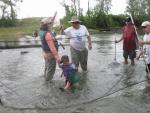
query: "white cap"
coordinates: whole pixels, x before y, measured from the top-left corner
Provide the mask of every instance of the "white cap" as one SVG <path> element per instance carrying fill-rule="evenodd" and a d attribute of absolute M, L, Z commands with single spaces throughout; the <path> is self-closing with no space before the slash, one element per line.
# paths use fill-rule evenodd
<path fill-rule="evenodd" d="M 142 22 L 141 26 L 143 27 L 150 26 L 150 22 L 149 21 L 145 21 L 143 22 Z"/>
<path fill-rule="evenodd" d="M 48 24 L 52 23 L 52 17 L 47 17 L 49 18 L 45 18 L 41 20 L 41 23 L 44 24 Z"/>

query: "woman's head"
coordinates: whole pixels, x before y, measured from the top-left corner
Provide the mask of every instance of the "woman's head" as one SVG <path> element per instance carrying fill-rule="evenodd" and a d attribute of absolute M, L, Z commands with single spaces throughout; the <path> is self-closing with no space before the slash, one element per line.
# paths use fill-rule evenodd
<path fill-rule="evenodd" d="M 69 63 L 69 57 L 67 55 L 63 55 L 61 58 L 61 63 L 65 64 Z"/>
<path fill-rule="evenodd" d="M 52 17 L 48 17 L 50 18 L 45 18 L 41 20 L 41 25 L 40 30 L 46 31 L 50 31 L 53 23 L 52 21 Z"/>
<path fill-rule="evenodd" d="M 41 24 L 40 30 L 46 31 L 50 30 L 49 29 L 47 24 Z"/>
<path fill-rule="evenodd" d="M 47 31 L 51 31 L 52 25 L 53 24 L 41 24 L 40 30 Z"/>

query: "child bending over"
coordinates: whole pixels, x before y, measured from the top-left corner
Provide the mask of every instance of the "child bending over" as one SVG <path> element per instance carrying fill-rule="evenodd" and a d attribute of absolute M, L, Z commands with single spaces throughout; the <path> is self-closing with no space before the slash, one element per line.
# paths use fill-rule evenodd
<path fill-rule="evenodd" d="M 79 74 L 77 67 L 76 69 L 75 64 L 69 62 L 69 57 L 67 55 L 63 55 L 61 59 L 61 64 L 59 65 L 61 69 L 62 67 L 63 73 L 63 74 L 66 80 L 65 87 L 64 88 L 60 88 L 60 90 L 64 91 L 65 90 L 70 89 L 72 85 L 73 85 L 79 81 L 79 77 L 80 73 Z"/>

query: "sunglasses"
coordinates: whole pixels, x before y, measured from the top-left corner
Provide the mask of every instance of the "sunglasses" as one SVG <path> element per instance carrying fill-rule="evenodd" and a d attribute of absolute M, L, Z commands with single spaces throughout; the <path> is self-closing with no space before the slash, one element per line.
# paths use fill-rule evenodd
<path fill-rule="evenodd" d="M 72 24 L 79 24 L 81 22 L 72 22 Z"/>
<path fill-rule="evenodd" d="M 142 26 L 142 28 L 146 28 L 146 26 Z"/>

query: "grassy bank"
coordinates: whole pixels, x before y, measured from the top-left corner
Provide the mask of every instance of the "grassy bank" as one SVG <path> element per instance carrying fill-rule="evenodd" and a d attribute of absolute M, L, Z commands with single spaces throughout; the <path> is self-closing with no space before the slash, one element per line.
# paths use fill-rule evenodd
<path fill-rule="evenodd" d="M 18 22 L 16 26 L 14 27 L 0 27 L 0 40 L 17 40 L 17 39 L 25 36 L 26 35 L 32 35 L 35 30 L 39 30 L 40 24 L 40 22 L 41 18 L 25 18 L 27 19 L 18 20 Z M 100 30 L 92 29 L 88 29 L 90 33 L 94 34 L 96 33 L 100 33 Z M 57 27 L 55 28 L 56 32 L 59 31 L 59 28 Z"/>
<path fill-rule="evenodd" d="M 0 40 L 17 40 L 17 39 L 25 36 L 26 35 L 32 35 L 35 30 L 39 30 L 40 24 L 40 22 L 41 18 L 25 18 L 27 19 L 18 20 L 18 24 L 14 27 L 0 27 Z M 91 34 L 104 33 L 108 34 L 111 33 L 121 33 L 121 29 L 119 28 L 111 28 L 111 31 L 106 31 L 108 32 L 102 31 L 99 29 L 88 29 Z M 59 31 L 59 28 L 57 27 L 55 28 L 56 32 Z M 140 30 L 137 32 L 141 34 L 141 30 Z"/>
<path fill-rule="evenodd" d="M 0 40 L 17 40 L 17 39 L 22 37 L 26 35 L 32 35 L 32 33 L 36 30 L 38 30 L 40 26 L 40 22 L 41 18 L 28 18 L 26 19 L 18 20 L 18 22 L 16 26 L 14 27 L 0 27 Z"/>

